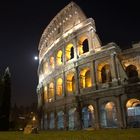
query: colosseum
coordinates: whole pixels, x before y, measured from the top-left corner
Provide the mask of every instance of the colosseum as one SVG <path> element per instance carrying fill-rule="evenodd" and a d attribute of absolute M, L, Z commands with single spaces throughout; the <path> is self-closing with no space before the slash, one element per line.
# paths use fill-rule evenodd
<path fill-rule="evenodd" d="M 122 50 L 116 43 L 112 42 L 102 46 L 99 38 L 96 32 L 95 21 L 91 18 L 87 18 L 78 5 L 73 2 L 71 2 L 54 17 L 43 33 L 38 47 L 39 53 L 39 59 L 38 74 L 39 80 L 37 88 L 38 102 L 38 106 L 40 117 L 40 124 L 42 129 L 47 130 L 58 130 L 56 129 L 65 130 L 91 129 L 112 128 L 119 128 L 140 127 L 140 43 L 133 44 L 129 49 Z"/>

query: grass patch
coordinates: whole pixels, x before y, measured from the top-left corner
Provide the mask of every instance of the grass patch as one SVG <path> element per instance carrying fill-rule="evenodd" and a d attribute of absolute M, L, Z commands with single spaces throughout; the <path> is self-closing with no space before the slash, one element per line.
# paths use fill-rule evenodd
<path fill-rule="evenodd" d="M 32 134 L 26 135 L 21 132 L 0 132 L 0 140 L 140 140 L 140 129 L 126 129 L 122 130 L 118 129 L 107 129 L 105 130 L 97 130 L 83 131 L 85 130 L 77 131 L 40 131 L 39 134 Z"/>

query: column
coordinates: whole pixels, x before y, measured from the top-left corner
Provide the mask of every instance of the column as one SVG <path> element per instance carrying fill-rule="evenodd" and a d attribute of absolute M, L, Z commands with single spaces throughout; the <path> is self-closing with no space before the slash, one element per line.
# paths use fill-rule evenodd
<path fill-rule="evenodd" d="M 56 98 L 57 94 L 56 96 L 56 91 L 57 89 L 56 88 L 57 84 L 56 86 L 57 82 L 56 84 L 56 77 L 54 80 L 54 100 L 56 100 Z"/>
<path fill-rule="evenodd" d="M 47 127 L 48 131 L 50 129 L 49 125 L 50 127 L 50 112 L 47 112 Z"/>
<path fill-rule="evenodd" d="M 93 41 L 93 28 L 91 28 L 88 32 L 88 41 L 89 47 L 89 51 L 91 51 L 95 52 L 96 51 L 92 49 L 94 48 Z"/>
<path fill-rule="evenodd" d="M 94 102 L 95 102 L 94 108 L 95 116 L 95 127 L 96 129 L 100 129 L 100 113 L 99 115 L 100 111 L 99 106 L 99 102 L 97 98 Z"/>
<path fill-rule="evenodd" d="M 76 114 L 77 119 L 75 120 L 77 120 L 76 123 L 76 128 L 78 129 L 82 129 L 82 110 L 81 103 L 78 95 L 76 98 L 77 105 Z"/>
<path fill-rule="evenodd" d="M 95 60 L 94 59 L 91 65 L 91 74 L 92 80 L 92 84 L 95 90 L 96 89 L 97 89 L 96 76 L 95 64 Z"/>
<path fill-rule="evenodd" d="M 64 115 L 64 129 L 67 130 L 68 130 L 68 112 L 65 104 Z"/>
<path fill-rule="evenodd" d="M 45 109 L 44 102 L 44 94 L 43 87 L 44 89 L 43 85 L 43 83 L 41 89 L 41 93 L 42 105 L 42 110 L 41 108 L 42 114 L 42 128 L 44 131 L 44 118 L 45 112 L 44 114 Z"/>
<path fill-rule="evenodd" d="M 64 66 L 66 63 L 66 59 L 65 55 L 66 51 L 65 53 L 66 46 L 63 46 L 62 51 L 63 63 Z"/>
<path fill-rule="evenodd" d="M 74 52 L 74 59 L 77 59 L 78 57 L 78 49 L 77 42 L 77 38 L 74 38 L 73 40 Z"/>
<path fill-rule="evenodd" d="M 57 131 L 57 123 L 58 119 L 57 115 L 57 111 L 55 109 L 54 116 L 54 127 Z"/>
<path fill-rule="evenodd" d="M 78 67 L 76 65 L 75 70 L 75 82 L 76 92 L 75 90 L 76 95 L 80 94 L 80 90 L 79 77 Z"/>
<path fill-rule="evenodd" d="M 118 127 L 122 128 L 126 127 L 124 125 L 123 116 L 123 112 L 122 107 L 121 100 L 120 96 L 118 96 L 116 97 L 117 105 L 117 109 L 118 123 Z"/>
<path fill-rule="evenodd" d="M 116 82 L 118 82 L 118 75 L 117 70 L 116 57 L 116 52 L 113 52 L 111 55 L 111 70 L 112 82 L 116 83 L 117 84 Z"/>
<path fill-rule="evenodd" d="M 66 97 L 67 96 L 66 93 L 66 83 L 65 72 L 63 70 L 63 96 Z"/>

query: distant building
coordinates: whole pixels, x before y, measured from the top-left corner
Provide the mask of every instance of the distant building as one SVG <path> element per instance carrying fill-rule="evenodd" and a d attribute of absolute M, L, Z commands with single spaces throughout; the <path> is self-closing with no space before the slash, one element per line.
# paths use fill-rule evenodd
<path fill-rule="evenodd" d="M 140 127 L 140 43 L 135 44 L 129 49 L 121 50 L 119 46 L 112 42 L 104 46 L 102 46 L 99 38 L 96 32 L 95 24 L 93 18 L 87 18 L 80 8 L 74 3 L 72 2 L 59 12 L 50 23 L 45 30 L 42 35 L 38 49 L 39 49 L 39 62 L 38 71 L 39 81 L 37 89 L 38 99 L 38 105 L 41 115 L 41 127 L 44 129 L 63 129 L 65 130 L 95 128 L 95 129 L 104 128 L 117 128 L 136 127 Z"/>
<path fill-rule="evenodd" d="M 1 76 L 0 74 L 0 131 L 3 130 L 8 130 L 9 128 L 9 119 L 10 107 L 11 101 L 10 103 L 11 97 L 11 75 L 9 71 L 9 69 L 8 67 L 5 71 L 4 75 Z"/>

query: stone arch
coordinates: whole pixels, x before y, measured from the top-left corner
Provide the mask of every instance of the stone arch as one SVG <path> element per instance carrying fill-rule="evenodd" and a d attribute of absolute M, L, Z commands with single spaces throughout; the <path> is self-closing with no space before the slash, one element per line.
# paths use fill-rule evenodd
<path fill-rule="evenodd" d="M 113 81 L 112 80 L 111 73 L 111 69 L 109 64 L 107 63 L 102 63 L 98 65 L 98 69 L 97 70 L 98 74 L 98 78 L 97 78 L 99 82 L 100 83 L 104 83 Z"/>
<path fill-rule="evenodd" d="M 95 120 L 94 109 L 93 105 L 87 105 L 89 106 L 84 106 L 82 109 L 82 127 L 85 128 L 93 127 L 94 125 Z"/>
<path fill-rule="evenodd" d="M 54 57 L 52 55 L 50 58 L 50 64 L 51 68 L 54 68 Z"/>
<path fill-rule="evenodd" d="M 43 89 L 44 95 L 44 102 L 48 102 L 48 89 L 46 84 Z"/>
<path fill-rule="evenodd" d="M 63 62 L 63 53 L 60 49 L 57 53 L 56 59 L 57 65 L 61 65 Z"/>
<path fill-rule="evenodd" d="M 63 82 L 62 78 L 58 78 L 56 82 L 56 95 L 58 96 L 62 96 L 63 92 Z"/>
<path fill-rule="evenodd" d="M 64 129 L 64 112 L 63 111 L 59 111 L 58 113 L 57 111 L 57 128 L 60 129 Z"/>
<path fill-rule="evenodd" d="M 75 91 L 75 81 L 74 72 L 70 72 L 72 73 L 68 73 L 66 76 L 66 82 L 67 92 L 70 93 L 74 93 Z"/>
<path fill-rule="evenodd" d="M 69 119 L 68 124 L 69 130 L 71 130 L 75 129 L 76 125 L 76 117 L 75 113 L 76 115 L 75 111 L 76 113 L 76 108 L 71 108 L 68 112 L 68 119 L 69 117 L 68 121 Z"/>
<path fill-rule="evenodd" d="M 55 127 L 55 117 L 54 112 L 51 112 L 50 115 L 50 122 L 49 127 L 50 129 L 54 129 Z"/>
<path fill-rule="evenodd" d="M 137 67 L 134 65 L 128 65 L 126 68 L 126 73 L 130 81 L 131 80 L 133 82 L 139 81 L 138 80 L 138 74 Z"/>
<path fill-rule="evenodd" d="M 81 88 L 87 88 L 92 86 L 92 83 L 90 69 L 88 68 L 84 68 L 84 69 L 80 71 L 80 84 Z"/>
<path fill-rule="evenodd" d="M 48 63 L 47 61 L 44 61 L 42 65 L 42 69 L 43 73 L 44 74 L 48 73 L 48 68 L 49 70 Z"/>
<path fill-rule="evenodd" d="M 88 37 L 87 36 L 83 36 L 81 37 L 80 38 L 78 44 L 78 49 L 79 55 L 81 55 L 87 52 L 89 52 L 89 48 Z"/>
<path fill-rule="evenodd" d="M 52 81 L 49 85 L 49 102 L 51 102 L 54 98 L 54 83 Z"/>
<path fill-rule="evenodd" d="M 130 127 L 140 127 L 140 100 L 135 98 L 132 98 L 128 100 L 126 104 L 127 118 L 127 125 Z"/>
<path fill-rule="evenodd" d="M 74 58 L 74 47 L 72 43 L 69 43 L 66 47 L 65 53 L 66 53 L 65 57 L 66 55 L 66 61 L 68 61 Z"/>
<path fill-rule="evenodd" d="M 113 101 L 109 101 L 104 103 L 100 106 L 100 123 L 102 128 L 116 128 L 118 124 L 117 111 L 117 109 L 115 103 Z"/>

